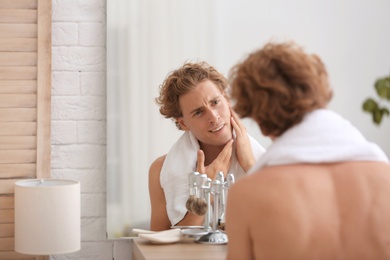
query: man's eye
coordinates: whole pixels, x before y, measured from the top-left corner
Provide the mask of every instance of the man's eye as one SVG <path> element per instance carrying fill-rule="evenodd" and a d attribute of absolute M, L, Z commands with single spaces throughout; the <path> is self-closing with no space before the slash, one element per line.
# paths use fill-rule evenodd
<path fill-rule="evenodd" d="M 214 105 L 215 105 L 219 104 L 220 100 L 215 100 L 211 103 Z"/>
<path fill-rule="evenodd" d="M 196 111 L 193 115 L 194 116 L 198 116 L 203 112 L 199 110 L 200 111 Z"/>

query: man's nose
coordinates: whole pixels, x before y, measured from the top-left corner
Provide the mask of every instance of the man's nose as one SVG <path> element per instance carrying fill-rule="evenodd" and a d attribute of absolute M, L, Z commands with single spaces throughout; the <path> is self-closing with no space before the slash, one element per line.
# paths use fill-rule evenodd
<path fill-rule="evenodd" d="M 218 111 L 217 111 L 213 109 L 209 109 L 208 113 L 209 119 L 209 123 L 214 123 L 219 119 L 219 115 Z"/>

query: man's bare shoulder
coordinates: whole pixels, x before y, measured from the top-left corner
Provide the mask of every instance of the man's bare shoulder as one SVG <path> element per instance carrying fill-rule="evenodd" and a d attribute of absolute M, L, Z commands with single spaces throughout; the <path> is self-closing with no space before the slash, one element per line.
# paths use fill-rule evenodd
<path fill-rule="evenodd" d="M 335 175 L 346 176 L 350 178 L 355 178 L 360 175 L 375 176 L 382 176 L 386 178 L 390 178 L 390 163 L 382 162 L 352 161 L 347 162 L 323 164 L 300 164 L 271 166 L 263 168 L 244 178 L 244 180 L 248 183 L 255 181 L 283 181 L 287 179 L 298 178 L 302 178 L 309 181 L 317 179 L 319 176 L 324 175 L 335 177 Z M 354 175 L 348 174 L 352 172 L 356 174 Z"/>
<path fill-rule="evenodd" d="M 149 174 L 160 173 L 161 170 L 165 160 L 166 156 L 166 154 L 155 159 L 150 166 L 149 170 Z"/>
<path fill-rule="evenodd" d="M 282 189 L 277 186 L 284 184 L 283 178 L 280 170 L 276 167 L 267 167 L 237 180 L 235 184 L 229 189 L 229 194 L 236 194 L 236 198 L 246 198 L 245 202 L 252 203 L 249 201 L 256 201 L 258 202 L 263 201 L 267 201 L 271 198 L 269 196 L 273 194 L 277 190 Z"/>
<path fill-rule="evenodd" d="M 266 189 L 273 188 L 269 186 L 280 182 L 281 184 L 285 183 L 284 180 L 292 177 L 297 175 L 293 173 L 301 173 L 304 166 L 302 165 L 282 165 L 280 166 L 272 166 L 266 167 L 256 171 L 251 174 L 239 179 L 235 185 L 237 187 L 241 186 L 244 190 L 246 185 L 251 187 L 255 186 L 257 187 L 261 187 Z"/>
<path fill-rule="evenodd" d="M 160 177 L 160 173 L 165 160 L 165 158 L 167 155 L 165 154 L 155 159 L 152 163 L 149 168 L 149 180 L 151 180 L 153 179 L 159 182 Z"/>

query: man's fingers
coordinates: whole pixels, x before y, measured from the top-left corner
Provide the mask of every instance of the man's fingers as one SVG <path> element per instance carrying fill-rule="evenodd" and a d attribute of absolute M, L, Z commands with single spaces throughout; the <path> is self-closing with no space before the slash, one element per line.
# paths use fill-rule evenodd
<path fill-rule="evenodd" d="M 236 135 L 242 134 L 241 133 L 241 129 L 234 118 L 235 117 L 231 117 L 231 124 L 232 124 L 234 131 L 235 129 Z"/>
<path fill-rule="evenodd" d="M 240 134 L 247 129 L 245 127 L 241 122 L 240 119 L 236 113 L 234 112 L 232 108 L 230 108 L 231 114 L 231 122 L 233 127 L 236 132 L 236 134 Z"/>
<path fill-rule="evenodd" d="M 228 160 L 232 159 L 231 158 L 233 147 L 233 139 L 231 139 L 225 146 L 221 152 L 218 156 L 217 159 L 219 159 L 225 162 Z"/>
<path fill-rule="evenodd" d="M 231 117 L 233 118 L 237 125 L 242 126 L 241 122 L 240 124 L 240 119 L 236 112 L 230 107 Z"/>
<path fill-rule="evenodd" d="M 205 160 L 204 152 L 202 150 L 198 150 L 197 155 L 197 164 L 196 171 L 200 173 L 205 173 L 205 168 L 204 164 Z"/>

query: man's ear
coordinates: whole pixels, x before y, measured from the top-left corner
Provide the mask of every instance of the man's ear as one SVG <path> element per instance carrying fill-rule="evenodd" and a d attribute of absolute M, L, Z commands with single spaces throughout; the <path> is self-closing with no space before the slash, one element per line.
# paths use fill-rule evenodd
<path fill-rule="evenodd" d="M 183 118 L 181 117 L 177 118 L 176 117 L 176 121 L 182 130 L 187 131 L 189 131 L 189 129 L 186 125 Z"/>

